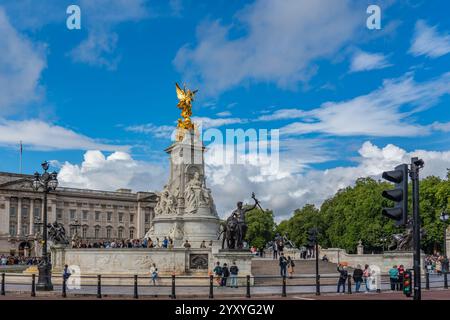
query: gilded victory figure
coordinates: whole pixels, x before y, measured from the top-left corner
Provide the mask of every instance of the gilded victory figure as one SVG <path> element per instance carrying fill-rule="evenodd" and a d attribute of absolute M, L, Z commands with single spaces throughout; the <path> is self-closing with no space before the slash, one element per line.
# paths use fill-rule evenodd
<path fill-rule="evenodd" d="M 183 86 L 183 90 L 176 82 L 176 89 L 177 97 L 179 101 L 177 107 L 182 110 L 181 115 L 183 119 L 178 119 L 178 125 L 179 131 L 178 140 L 182 140 L 183 136 L 184 136 L 183 131 L 186 130 L 194 130 L 195 127 L 190 118 L 192 115 L 192 104 L 195 95 L 198 90 L 192 91 Z"/>

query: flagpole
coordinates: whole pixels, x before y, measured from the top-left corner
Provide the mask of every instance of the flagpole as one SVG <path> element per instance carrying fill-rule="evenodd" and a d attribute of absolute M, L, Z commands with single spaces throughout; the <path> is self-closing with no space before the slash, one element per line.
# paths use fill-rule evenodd
<path fill-rule="evenodd" d="M 22 174 L 22 156 L 23 150 L 22 141 L 20 141 L 20 174 Z"/>

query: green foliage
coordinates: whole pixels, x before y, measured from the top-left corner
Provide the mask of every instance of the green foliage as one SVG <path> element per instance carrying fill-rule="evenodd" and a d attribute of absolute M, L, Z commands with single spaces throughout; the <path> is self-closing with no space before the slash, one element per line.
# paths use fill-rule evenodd
<path fill-rule="evenodd" d="M 387 243 L 383 243 L 382 238 L 391 239 L 392 234 L 404 231 L 395 227 L 393 221 L 380 215 L 382 208 L 393 204 L 381 196 L 381 192 L 392 187 L 389 183 L 375 180 L 371 178 L 359 178 L 354 186 L 339 190 L 334 196 L 323 202 L 320 210 L 309 204 L 300 209 L 295 210 L 291 218 L 283 221 L 278 225 L 276 230 L 281 234 L 286 234 L 297 245 L 306 245 L 307 229 L 316 226 L 320 228 L 319 243 L 324 247 L 336 247 L 343 248 L 350 252 L 355 252 L 358 241 L 362 241 L 367 251 L 375 251 L 382 250 Z M 444 225 L 438 217 L 445 208 L 450 214 L 450 184 L 449 177 L 445 180 L 431 176 L 420 181 L 420 211 L 423 227 L 426 233 L 422 241 L 422 247 L 426 252 L 430 252 L 439 247 L 443 240 Z M 410 217 L 412 215 L 410 194 Z"/>
<path fill-rule="evenodd" d="M 246 222 L 248 227 L 246 235 L 246 239 L 250 244 L 250 246 L 254 246 L 257 248 L 264 248 L 267 242 L 272 240 L 274 236 L 275 223 L 274 220 L 273 212 L 270 210 L 261 211 L 258 207 L 246 213 Z"/>

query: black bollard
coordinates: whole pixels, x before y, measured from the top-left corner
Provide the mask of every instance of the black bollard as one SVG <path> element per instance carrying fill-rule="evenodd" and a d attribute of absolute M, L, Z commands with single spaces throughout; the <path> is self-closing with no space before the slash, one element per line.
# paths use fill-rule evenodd
<path fill-rule="evenodd" d="M 286 297 L 287 296 L 286 291 L 286 276 L 283 276 L 282 291 L 282 297 Z"/>
<path fill-rule="evenodd" d="M 316 278 L 316 295 L 320 295 L 320 275 L 317 275 Z"/>
<path fill-rule="evenodd" d="M 352 294 L 352 286 L 351 279 L 351 275 L 348 275 L 348 292 L 346 293 L 351 294 Z"/>
<path fill-rule="evenodd" d="M 448 289 L 448 283 L 447 272 L 444 272 L 444 288 L 447 289 Z"/>
<path fill-rule="evenodd" d="M 101 275 L 97 275 L 97 298 L 102 298 L 101 287 Z"/>
<path fill-rule="evenodd" d="M 138 276 L 136 275 L 134 275 L 134 293 L 133 297 L 134 299 L 138 299 Z"/>
<path fill-rule="evenodd" d="M 65 277 L 63 277 L 62 290 L 62 297 L 65 298 L 67 297 L 66 290 L 66 281 L 67 281 Z"/>
<path fill-rule="evenodd" d="M 210 275 L 209 278 L 209 298 L 212 299 L 214 298 L 213 289 L 213 275 Z"/>
<path fill-rule="evenodd" d="M 1 295 L 5 295 L 5 273 L 2 273 L 1 289 Z"/>
<path fill-rule="evenodd" d="M 250 275 L 247 275 L 246 278 L 246 298 L 250 298 L 251 297 L 250 290 Z"/>
<path fill-rule="evenodd" d="M 34 297 L 36 296 L 35 287 L 35 274 L 32 274 L 32 279 L 31 292 L 31 296 Z"/>
<path fill-rule="evenodd" d="M 173 274 L 172 277 L 172 292 L 170 298 L 175 299 L 176 299 L 175 288 L 175 274 Z"/>
<path fill-rule="evenodd" d="M 430 290 L 430 286 L 429 275 L 428 271 L 425 272 L 426 288 L 428 290 Z"/>

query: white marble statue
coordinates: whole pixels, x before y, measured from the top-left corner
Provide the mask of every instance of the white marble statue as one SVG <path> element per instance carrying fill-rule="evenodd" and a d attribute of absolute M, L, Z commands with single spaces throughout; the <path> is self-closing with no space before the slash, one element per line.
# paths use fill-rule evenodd
<path fill-rule="evenodd" d="M 176 212 L 176 200 L 174 196 L 171 193 L 168 186 L 166 185 L 165 184 L 163 191 L 161 192 L 159 200 L 155 208 L 155 213 L 156 215 L 167 214 L 175 214 Z"/>

